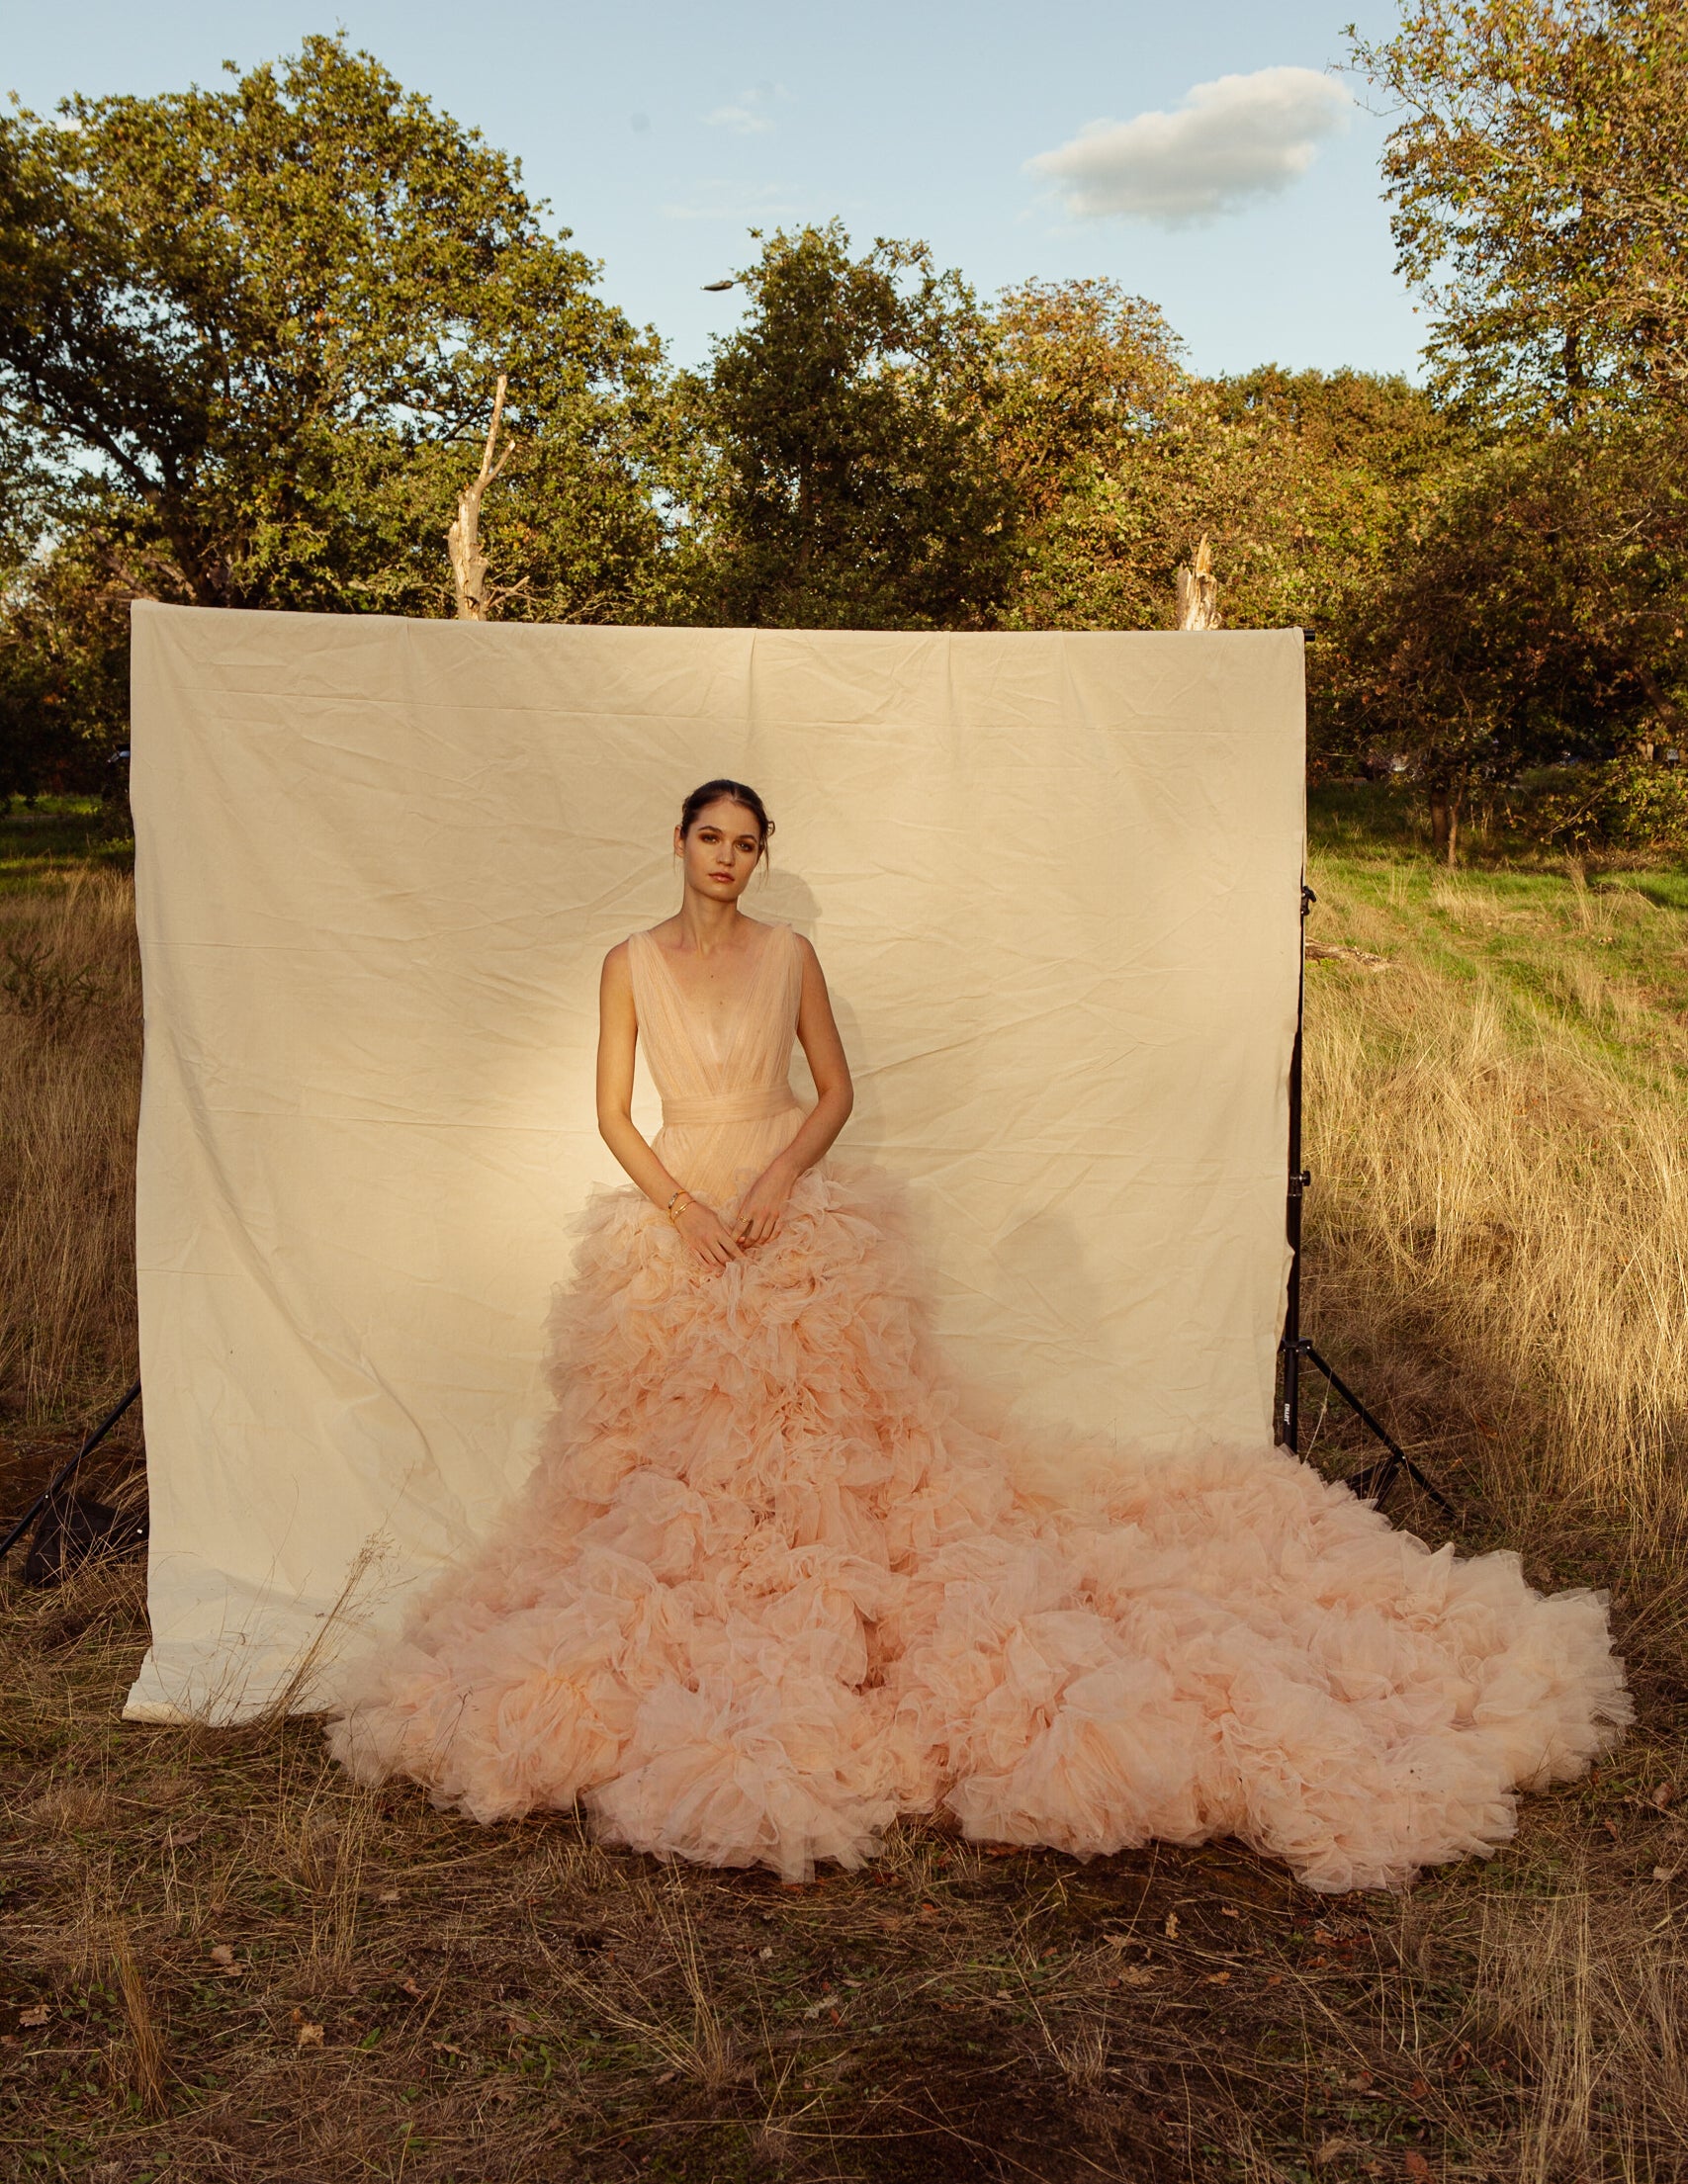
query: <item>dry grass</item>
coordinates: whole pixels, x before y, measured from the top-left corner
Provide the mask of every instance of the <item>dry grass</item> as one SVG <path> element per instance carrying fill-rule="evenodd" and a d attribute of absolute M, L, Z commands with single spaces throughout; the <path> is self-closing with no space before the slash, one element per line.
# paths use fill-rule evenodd
<path fill-rule="evenodd" d="M 1495 1444 L 1484 1474 L 1489 1496 L 1504 1482 L 1510 1520 L 1533 1498 L 1620 1520 L 1653 1546 L 1676 1541 L 1688 1503 L 1688 1175 L 1677 1013 L 1650 1006 L 1608 952 L 1625 924 L 1677 926 L 1682 918 L 1627 888 L 1591 905 L 1586 887 L 1564 888 L 1553 910 L 1515 913 L 1473 883 L 1436 885 L 1430 901 L 1456 936 L 1510 934 L 1514 947 L 1497 960 L 1413 947 L 1412 915 L 1327 882 L 1321 918 L 1398 958 L 1393 974 L 1365 980 L 1312 965 L 1307 1098 L 1319 1164 L 1313 1234 L 1320 1311 L 1368 1347 L 1386 1381 L 1403 1353 L 1455 1377 L 1464 1424 Z M 1612 1020 L 1640 1035 L 1629 1045 L 1610 1044 Z"/>
<path fill-rule="evenodd" d="M 874 1870 L 789 1890 L 765 1876 L 672 1871 L 597 1849 L 564 1814 L 485 1832 L 403 1791 L 372 1797 L 328 1767 L 310 1723 L 270 1720 L 222 1734 L 119 1727 L 114 1711 L 144 1635 L 135 1570 L 92 1570 L 55 1596 L 9 1590 L 1 1613 L 9 1951 L 0 1979 L 0 2175 L 119 2180 L 591 2180 L 1142 2178 L 1283 2184 L 1371 2177 L 1618 2184 L 1688 2175 L 1681 1919 L 1688 1914 L 1682 1554 L 1688 1368 L 1681 1305 L 1687 1182 L 1678 1144 L 1688 1045 L 1688 921 L 1671 900 L 1570 874 L 1448 878 L 1408 861 L 1351 855 L 1318 873 L 1317 936 L 1390 960 L 1387 973 L 1342 958 L 1309 969 L 1310 1330 L 1460 1500 L 1465 1543 L 1516 1545 L 1540 1580 L 1612 1584 L 1644 1718 L 1617 1761 L 1584 1787 L 1532 1801 L 1513 1850 L 1434 1877 L 1405 1898 L 1312 1899 L 1275 1868 L 1226 1846 L 1094 1861 L 982 1853 L 928 1827 L 898 1830 Z M 121 885 L 0 902 L 1 929 L 44 941 L 62 979 L 99 978 L 101 1001 L 7 1019 L 6 1396 L 38 1438 L 65 1388 L 83 1405 L 123 1375 L 131 1350 L 125 1198 L 133 1103 L 134 991 Z M 1312 1404 L 1316 1459 L 1340 1470 L 1361 1445 L 1348 1422 Z M 13 1492 L 52 1453 L 19 1444 Z"/>
<path fill-rule="evenodd" d="M 139 976 L 134 938 L 133 882 L 122 874 L 90 871 L 51 891 L 0 895 L 0 1402 L 9 1414 L 31 1420 L 84 1412 L 133 1378 L 133 1153 L 139 1090 Z"/>

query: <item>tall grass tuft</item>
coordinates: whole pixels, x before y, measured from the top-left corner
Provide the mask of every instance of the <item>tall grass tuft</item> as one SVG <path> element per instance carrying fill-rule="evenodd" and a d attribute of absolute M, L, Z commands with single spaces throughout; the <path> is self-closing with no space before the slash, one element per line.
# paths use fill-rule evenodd
<path fill-rule="evenodd" d="M 1407 1427 L 1473 1455 L 1485 1494 L 1513 1526 L 1544 1510 L 1617 1525 L 1638 1548 L 1658 1548 L 1680 1537 L 1688 1508 L 1688 1169 L 1681 1079 L 1590 1030 L 1624 1014 L 1625 986 L 1609 977 L 1595 994 L 1577 995 L 1598 969 L 1575 951 L 1544 949 L 1538 1005 L 1521 1002 L 1516 978 L 1486 975 L 1480 954 L 1450 961 L 1398 953 L 1391 919 L 1338 899 L 1346 933 L 1391 953 L 1394 969 L 1371 978 L 1319 963 L 1309 967 L 1306 1095 L 1315 1185 L 1310 1202 L 1309 1264 L 1312 1322 L 1362 1352 Z M 1493 915 L 1478 898 L 1466 918 Z"/>
<path fill-rule="evenodd" d="M 133 1180 L 140 1062 L 140 1001 L 133 883 L 127 876 L 93 871 L 49 892 L 0 897 L 0 1407 L 26 1424 L 88 1408 L 132 1378 L 134 1368 Z"/>

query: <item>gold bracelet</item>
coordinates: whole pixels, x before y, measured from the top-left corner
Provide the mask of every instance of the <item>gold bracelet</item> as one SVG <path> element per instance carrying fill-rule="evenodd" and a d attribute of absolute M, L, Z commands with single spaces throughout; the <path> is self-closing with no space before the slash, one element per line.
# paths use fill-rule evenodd
<path fill-rule="evenodd" d="M 676 1190 L 668 1202 L 666 1210 L 670 1222 L 674 1222 L 678 1211 L 691 1202 L 691 1194 L 682 1187 Z"/>

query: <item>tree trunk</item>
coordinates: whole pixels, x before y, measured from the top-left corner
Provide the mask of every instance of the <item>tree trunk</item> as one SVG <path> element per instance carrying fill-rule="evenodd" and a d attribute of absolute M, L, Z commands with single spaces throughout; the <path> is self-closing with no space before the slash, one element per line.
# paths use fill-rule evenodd
<path fill-rule="evenodd" d="M 1443 786 L 1433 786 L 1429 792 L 1433 854 L 1453 868 L 1458 863 L 1458 844 L 1462 798 L 1460 790 Z"/>

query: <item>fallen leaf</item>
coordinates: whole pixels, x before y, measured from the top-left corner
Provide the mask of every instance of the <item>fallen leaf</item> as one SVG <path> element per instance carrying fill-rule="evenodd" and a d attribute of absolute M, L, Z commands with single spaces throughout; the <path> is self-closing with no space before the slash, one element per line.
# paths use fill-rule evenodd
<path fill-rule="evenodd" d="M 228 1966 L 234 1964 L 234 1953 L 231 1946 L 224 1944 L 214 1946 L 209 1953 L 212 1963 L 221 1966 Z"/>
<path fill-rule="evenodd" d="M 1000 1989 L 995 1992 L 994 1999 L 1002 2001 L 1008 2001 L 1013 1999 L 1011 1991 L 1006 1989 Z"/>
<path fill-rule="evenodd" d="M 21 2013 L 18 2021 L 21 2028 L 36 2029 L 44 2026 L 50 2022 L 51 2013 L 49 2006 L 44 2003 L 32 2006 Z"/>
<path fill-rule="evenodd" d="M 1227 1970 L 1205 1976 L 1203 1983 L 1218 1984 L 1227 1982 L 1232 1974 Z"/>
<path fill-rule="evenodd" d="M 1414 2150 L 1408 2150 L 1404 2156 L 1404 2166 L 1406 2177 L 1417 2180 L 1427 2180 L 1431 2178 L 1432 2172 L 1429 2161 L 1423 2154 Z"/>
<path fill-rule="evenodd" d="M 1275 1986 L 1282 1983 L 1282 1974 L 1275 1972 L 1268 1974 L 1265 1984 L 1269 1986 Z"/>
<path fill-rule="evenodd" d="M 917 1914 L 919 1920 L 930 1923 L 936 1920 L 939 1915 L 937 1907 L 930 1902 L 926 1902 L 921 1905 Z"/>
<path fill-rule="evenodd" d="M 414 1999 L 424 1999 L 423 1991 L 411 1975 L 407 1975 L 400 1983 L 401 1990 Z"/>
<path fill-rule="evenodd" d="M 1167 1939 L 1177 1939 L 1179 1931 L 1179 1920 L 1176 1912 L 1169 1912 L 1165 1920 L 1164 1931 Z"/>
<path fill-rule="evenodd" d="M 1420 2075 L 1413 2078 L 1409 2087 L 1409 2098 L 1422 2101 L 1430 2096 L 1431 2088 L 1426 2079 Z"/>
<path fill-rule="evenodd" d="M 324 2041 L 324 2027 L 320 2024 L 307 2020 L 300 2023 L 297 2034 L 297 2043 L 300 2048 L 320 2048 Z"/>
<path fill-rule="evenodd" d="M 770 1960 L 774 1953 L 771 1945 L 760 1948 L 758 1955 L 759 1960 L 764 1961 Z"/>
<path fill-rule="evenodd" d="M 1144 1985 L 1153 1981 L 1156 1976 L 1154 1969 L 1147 1966 L 1126 1965 L 1122 1966 L 1118 1977 L 1120 1983 L 1133 1986 Z"/>
<path fill-rule="evenodd" d="M 1651 1794 L 1651 1801 L 1654 1806 L 1662 1810 L 1671 1803 L 1674 1792 L 1673 1785 L 1668 1781 L 1655 1787 Z"/>
<path fill-rule="evenodd" d="M 1360 2150 L 1358 2141 L 1347 2138 L 1331 2138 L 1322 2141 L 1315 2151 L 1314 2158 L 1316 2164 L 1325 2165 L 1344 2156 Z"/>
<path fill-rule="evenodd" d="M 495 2083 L 488 2089 L 488 2098 L 500 2102 L 511 2102 L 517 2098 L 516 2087 L 500 2081 Z"/>
<path fill-rule="evenodd" d="M 1220 1906 L 1220 1915 L 1233 1919 L 1240 1919 L 1240 1912 L 1232 1906 Z"/>
<path fill-rule="evenodd" d="M 396 1888 L 385 1888 L 378 1893 L 377 1902 L 383 1905 L 395 1905 L 400 1900 L 400 1891 Z M 500 2097 L 514 2097 L 507 2093 Z"/>
<path fill-rule="evenodd" d="M 461 2048 L 443 2040 L 435 2040 L 430 2044 L 435 2050 L 456 2056 L 460 2057 L 465 2053 Z"/>
<path fill-rule="evenodd" d="M 1657 1882 L 1667 1882 L 1675 1878 L 1675 1870 L 1660 1866 L 1653 1869 L 1651 1878 Z"/>

